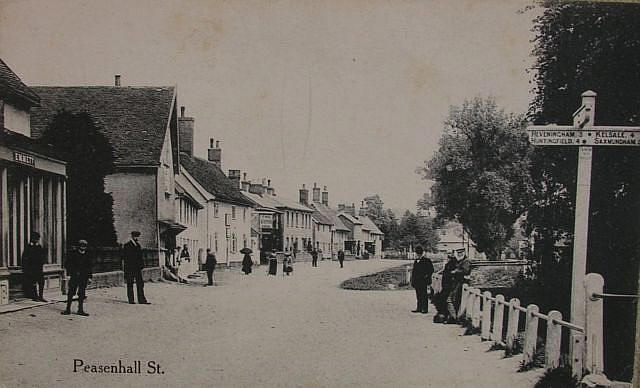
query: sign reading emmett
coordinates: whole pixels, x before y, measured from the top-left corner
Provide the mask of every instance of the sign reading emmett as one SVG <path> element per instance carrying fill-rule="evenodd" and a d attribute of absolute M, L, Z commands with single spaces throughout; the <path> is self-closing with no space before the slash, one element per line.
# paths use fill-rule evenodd
<path fill-rule="evenodd" d="M 604 146 L 608 145 L 619 146 L 640 146 L 640 127 L 594 126 L 582 129 L 571 126 L 529 126 L 527 129 L 531 144 L 536 145 L 564 145 L 587 146 Z"/>

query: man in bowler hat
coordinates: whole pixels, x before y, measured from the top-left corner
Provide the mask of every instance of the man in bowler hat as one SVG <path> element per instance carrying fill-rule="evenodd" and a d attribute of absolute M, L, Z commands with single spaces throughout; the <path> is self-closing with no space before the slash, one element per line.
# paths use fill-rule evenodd
<path fill-rule="evenodd" d="M 207 275 L 208 281 L 208 283 L 204 286 L 212 286 L 214 285 L 213 280 L 213 274 L 217 261 L 215 255 L 211 250 L 210 248 L 207 248 L 206 253 L 206 258 L 205 267 Z"/>
<path fill-rule="evenodd" d="M 45 281 L 43 273 L 43 266 L 46 262 L 46 251 L 40 244 L 40 234 L 37 232 L 32 232 L 30 242 L 25 248 L 22 254 L 22 262 L 24 281 L 24 286 L 25 292 L 32 300 L 46 302 L 46 301 L 43 297 L 43 292 Z M 40 288 L 36 291 L 36 284 Z"/>
<path fill-rule="evenodd" d="M 64 266 L 69 277 L 67 296 L 67 303 L 66 308 L 61 314 L 66 315 L 71 313 L 71 307 L 73 298 L 77 290 L 78 300 L 78 306 L 77 315 L 90 316 L 83 309 L 86 288 L 90 278 L 92 278 L 92 269 L 93 259 L 87 251 L 88 242 L 85 240 L 78 240 L 78 249 L 70 253 L 65 262 Z"/>
<path fill-rule="evenodd" d="M 133 282 L 136 283 L 138 302 L 140 304 L 151 304 L 146 299 L 144 293 L 144 282 L 142 276 L 142 269 L 144 268 L 144 264 L 142 254 L 142 249 L 138 241 L 140 236 L 140 232 L 134 230 L 131 234 L 131 239 L 124 244 L 122 255 L 124 263 L 124 270 L 127 286 L 128 303 L 134 304 Z"/>
<path fill-rule="evenodd" d="M 420 313 L 428 313 L 428 289 L 431 284 L 431 278 L 434 271 L 433 265 L 430 259 L 426 257 L 426 254 L 421 246 L 417 246 L 415 249 L 416 254 L 420 257 L 414 261 L 411 276 L 411 285 L 415 288 L 417 301 L 417 308 L 411 312 Z"/>

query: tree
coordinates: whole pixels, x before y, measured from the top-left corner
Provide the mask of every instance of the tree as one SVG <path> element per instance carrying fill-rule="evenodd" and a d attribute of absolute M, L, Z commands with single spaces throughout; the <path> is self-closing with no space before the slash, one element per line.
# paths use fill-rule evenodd
<path fill-rule="evenodd" d="M 67 167 L 67 239 L 74 244 L 80 239 L 84 239 L 94 246 L 115 246 L 117 239 L 114 227 L 113 210 L 113 200 L 110 194 L 106 193 L 104 181 L 106 175 L 114 171 L 114 161 L 112 148 L 105 136 L 98 130 L 91 117 L 86 113 L 71 113 L 64 110 L 55 115 L 52 121 L 42 137 L 42 141 L 54 146 L 66 155 Z"/>
<path fill-rule="evenodd" d="M 367 212 L 366 214 L 372 221 L 385 235 L 383 242 L 383 249 L 392 248 L 398 248 L 399 228 L 397 219 L 394 213 L 391 209 L 384 209 L 384 203 L 378 194 L 377 194 L 363 198 L 367 206 Z"/>
<path fill-rule="evenodd" d="M 437 243 L 439 242 L 439 238 L 433 226 L 432 220 L 428 217 L 419 216 L 407 210 L 400 221 L 399 229 L 400 245 L 405 248 L 409 248 L 411 245 L 414 249 L 417 245 L 421 245 L 426 251 L 434 252 L 437 251 Z"/>
<path fill-rule="evenodd" d="M 477 97 L 459 106 L 451 107 L 439 145 L 439 151 L 419 170 L 425 179 L 434 180 L 430 195 L 418 204 L 423 207 L 432 204 L 438 213 L 438 218 L 456 220 L 464 225 L 480 252 L 485 252 L 490 259 L 498 259 L 503 248 L 513 234 L 513 225 L 517 218 L 525 212 L 531 201 L 530 150 L 525 129 L 525 121 L 522 115 L 507 114 L 498 108 L 493 98 L 484 99 Z"/>
<path fill-rule="evenodd" d="M 589 89 L 596 91 L 596 125 L 637 125 L 640 120 L 640 94 L 637 90 L 640 79 L 640 35 L 640 6 L 632 4 L 593 2 L 541 2 L 542 13 L 534 20 L 535 98 L 530 107 L 529 117 L 539 124 L 571 124 L 571 114 L 579 106 L 581 93 Z M 636 216 L 640 211 L 640 177 L 635 170 L 640 161 L 640 153 L 635 149 L 619 147 L 595 147 L 593 155 L 587 270 L 603 274 L 608 292 L 636 294 L 640 250 L 640 220 Z M 547 289 L 554 289 L 555 302 L 565 302 L 558 309 L 566 311 L 569 304 L 572 250 L 559 253 L 555 251 L 556 243 L 566 241 L 567 248 L 572 246 L 576 183 L 577 149 L 569 147 L 538 147 L 533 154 L 532 171 L 536 199 L 527 216 L 528 230 L 535 230 L 537 237 L 535 254 L 541 263 L 541 277 Z M 606 375 L 621 380 L 630 380 L 633 355 L 634 310 L 630 303 L 605 303 L 605 342 L 612 351 L 605 352 Z"/>

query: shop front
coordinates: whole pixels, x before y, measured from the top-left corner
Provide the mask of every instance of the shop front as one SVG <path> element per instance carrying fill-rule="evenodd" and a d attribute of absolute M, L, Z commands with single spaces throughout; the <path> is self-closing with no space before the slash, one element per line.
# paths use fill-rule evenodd
<path fill-rule="evenodd" d="M 64 259 L 66 226 L 66 193 L 66 165 L 49 147 L 38 144 L 31 138 L 4 130 L 0 137 L 0 305 L 24 297 L 23 281 L 22 254 L 32 232 L 38 232 L 41 236 L 40 242 L 46 253 L 46 262 L 44 266 L 45 291 L 61 292 L 63 274 L 62 263 Z"/>

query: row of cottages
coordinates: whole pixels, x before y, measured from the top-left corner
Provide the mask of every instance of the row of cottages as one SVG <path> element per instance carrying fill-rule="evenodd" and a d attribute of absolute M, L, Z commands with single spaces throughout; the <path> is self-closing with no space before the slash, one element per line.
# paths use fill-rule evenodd
<path fill-rule="evenodd" d="M 40 106 L 34 108 L 31 117 L 32 130 L 35 136 L 42 136 L 57 112 L 64 110 L 75 113 L 87 112 L 113 147 L 115 172 L 105 177 L 105 190 L 113 196 L 114 224 L 119 244 L 124 244 L 130 237 L 131 230 L 141 231 L 140 242 L 143 248 L 145 267 L 143 274 L 145 278 L 157 279 L 161 277 L 161 264 L 170 261 L 174 252 L 176 236 L 186 228 L 177 222 L 175 212 L 175 198 L 176 190 L 174 177 L 180 173 L 180 163 L 178 149 L 178 130 L 176 108 L 177 91 L 175 86 L 155 87 L 120 87 L 120 77 L 116 76 L 115 86 L 50 87 L 44 86 L 32 88 L 41 98 Z"/>
<path fill-rule="evenodd" d="M 244 173 L 244 178 L 239 187 L 241 188 L 242 194 L 254 204 L 252 220 L 252 235 L 255 234 L 257 238 L 257 249 L 260 253 L 260 263 L 266 263 L 270 252 L 284 250 L 284 243 L 283 239 L 284 233 L 284 221 L 285 210 L 279 209 L 280 204 L 275 197 L 275 192 L 269 179 L 267 187 L 261 184 L 252 184 L 246 177 L 246 173 Z M 230 176 L 239 176 L 239 170 L 234 170 L 233 174 L 230 170 Z"/>
<path fill-rule="evenodd" d="M 222 150 L 218 142 L 211 139 L 206 159 L 196 157 L 193 152 L 194 122 L 193 117 L 186 117 L 182 106 L 179 121 L 180 153 L 180 173 L 176 178 L 177 187 L 181 190 L 180 201 L 176 206 L 176 212 L 187 228 L 177 236 L 176 245 L 180 250 L 176 253 L 176 261 L 181 257 L 181 250 L 186 246 L 189 252 L 189 259 L 180 259 L 179 269 L 182 274 L 189 275 L 201 270 L 206 258 L 206 249 L 211 249 L 220 265 L 239 266 L 244 256 L 239 252 L 244 248 L 257 249 L 257 242 L 252 237 L 252 221 L 254 204 L 241 194 L 233 179 L 228 178 L 222 171 Z"/>
<path fill-rule="evenodd" d="M 384 234 L 380 230 L 367 215 L 367 209 L 363 203 L 357 216 L 355 209 L 355 204 L 350 205 L 338 204 L 339 217 L 350 230 L 349 237 L 345 244 L 345 249 L 357 257 L 361 257 L 365 251 L 374 258 L 383 258 L 382 247 L 382 242 L 384 238 Z"/>
<path fill-rule="evenodd" d="M 0 305 L 8 304 L 10 300 L 22 295 L 22 279 L 23 275 L 21 258 L 23 249 L 28 243 L 32 230 L 41 234 L 41 243 L 46 252 L 46 262 L 44 266 L 45 284 L 46 289 L 59 290 L 63 273 L 62 264 L 65 249 L 66 217 L 66 166 L 62 156 L 51 147 L 43 144 L 32 136 L 32 110 L 40 106 L 41 98 L 33 89 L 26 86 L 14 72 L 0 58 L 0 176 Z"/>

